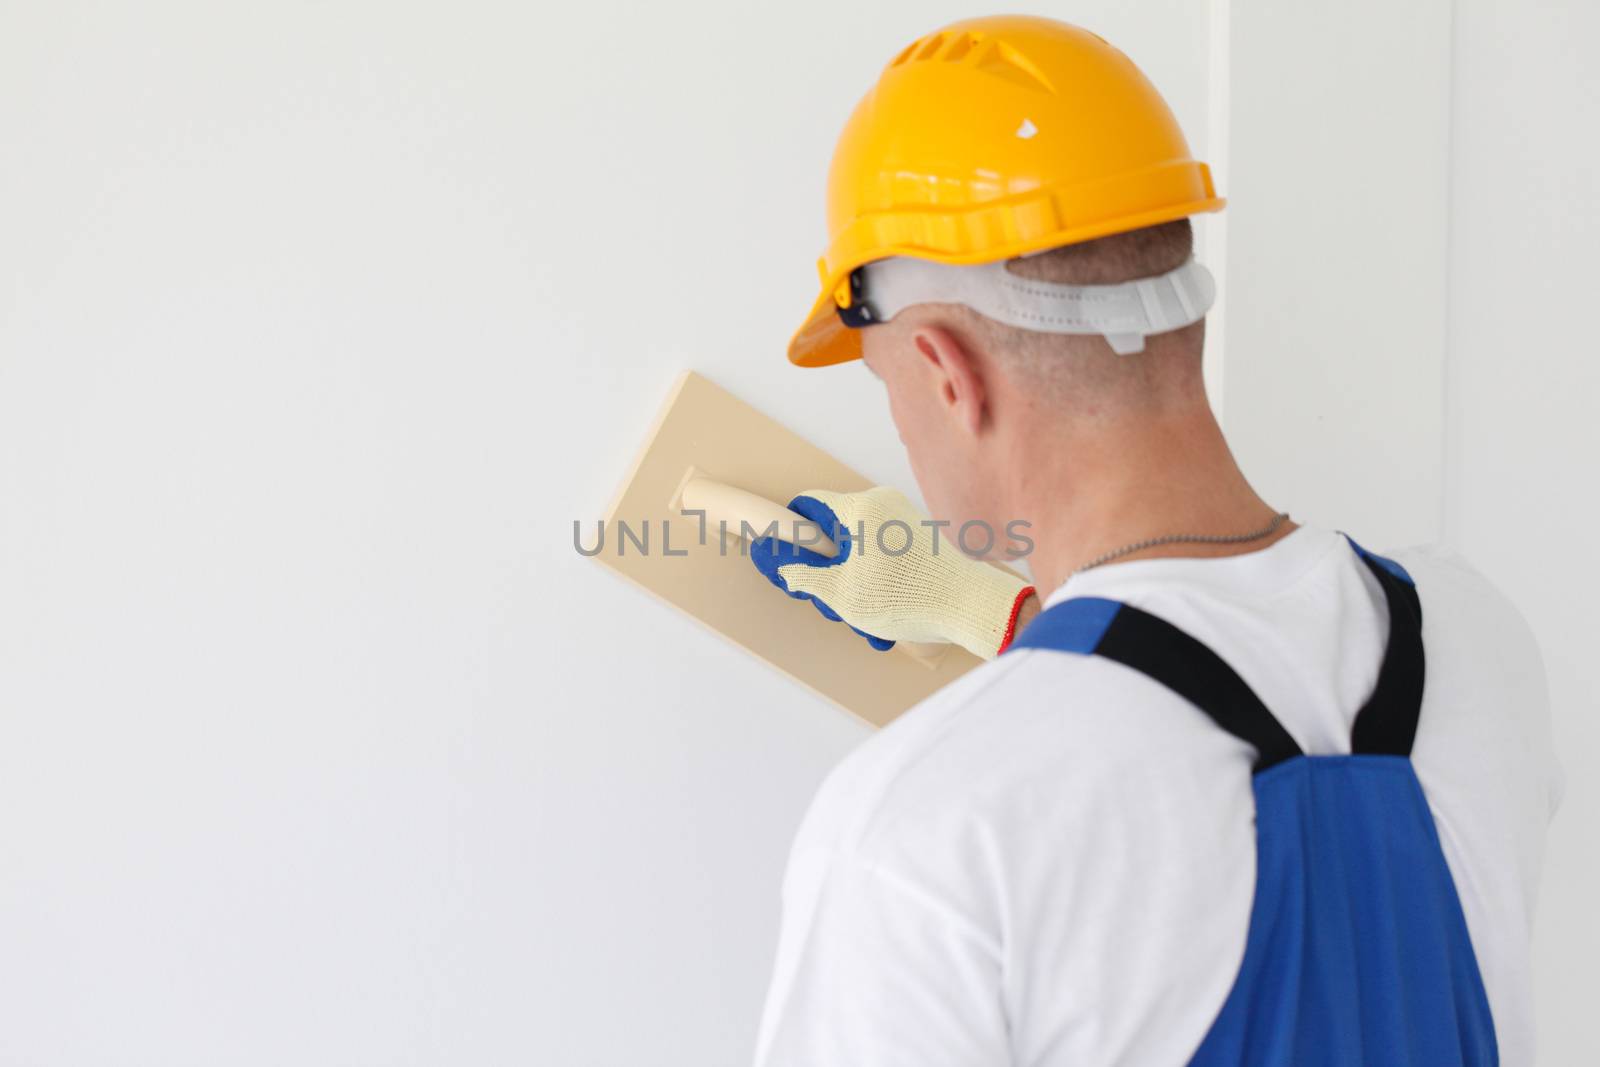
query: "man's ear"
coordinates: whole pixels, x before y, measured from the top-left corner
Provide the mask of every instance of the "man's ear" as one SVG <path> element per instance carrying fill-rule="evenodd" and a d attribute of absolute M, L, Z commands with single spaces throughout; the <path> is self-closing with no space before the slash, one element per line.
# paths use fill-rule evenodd
<path fill-rule="evenodd" d="M 983 371 L 974 354 L 949 329 L 933 324 L 921 324 L 914 327 L 911 340 L 928 380 L 936 391 L 938 406 L 975 437 L 983 429 L 987 412 L 987 394 Z"/>

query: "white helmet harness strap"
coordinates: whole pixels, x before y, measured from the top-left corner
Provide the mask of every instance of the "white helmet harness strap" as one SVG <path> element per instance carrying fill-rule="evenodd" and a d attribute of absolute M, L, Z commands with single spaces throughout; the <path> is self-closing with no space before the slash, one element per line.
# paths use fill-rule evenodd
<path fill-rule="evenodd" d="M 1180 328 L 1202 319 L 1215 301 L 1215 282 L 1209 270 L 1192 258 L 1165 274 L 1108 285 L 1070 285 L 1034 280 L 1011 273 L 1003 260 L 973 265 L 956 265 L 903 256 L 872 261 L 851 274 L 852 307 L 837 309 L 846 326 L 860 327 L 888 321 L 907 307 L 924 303 L 959 303 L 997 322 L 1039 332 L 1104 336 L 1115 354 L 1124 355 L 1143 351 L 1146 337 Z"/>

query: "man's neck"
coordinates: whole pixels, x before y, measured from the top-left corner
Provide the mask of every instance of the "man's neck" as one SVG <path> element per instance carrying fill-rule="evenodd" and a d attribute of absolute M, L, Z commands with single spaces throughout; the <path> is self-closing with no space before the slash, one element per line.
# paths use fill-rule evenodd
<path fill-rule="evenodd" d="M 1233 458 L 1209 409 L 1199 409 L 1178 416 L 1097 427 L 1080 440 L 1056 442 L 1057 447 L 1029 452 L 1051 458 L 1033 465 L 1020 478 L 1016 498 L 1032 522 L 1035 547 L 1029 561 L 1041 598 L 1047 597 L 1076 570 L 1110 553 L 1145 540 L 1170 536 L 1241 536 L 1265 529 L 1277 513 L 1252 490 Z M 1149 547 L 1117 556 L 1121 560 L 1173 557 L 1215 557 L 1257 551 L 1291 532 L 1295 524 L 1285 521 L 1260 538 L 1234 543 L 1178 543 Z"/>

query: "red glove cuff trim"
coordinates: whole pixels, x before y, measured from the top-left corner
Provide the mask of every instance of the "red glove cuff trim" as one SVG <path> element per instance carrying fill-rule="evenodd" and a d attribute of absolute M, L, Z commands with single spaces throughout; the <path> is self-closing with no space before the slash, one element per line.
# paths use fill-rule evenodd
<path fill-rule="evenodd" d="M 1034 595 L 1036 591 L 1034 586 L 1028 585 L 1021 590 L 1014 601 L 1003 637 L 996 654 L 1004 653 L 1015 637 L 1017 621 L 1020 614 L 1021 607 L 1028 597 Z"/>

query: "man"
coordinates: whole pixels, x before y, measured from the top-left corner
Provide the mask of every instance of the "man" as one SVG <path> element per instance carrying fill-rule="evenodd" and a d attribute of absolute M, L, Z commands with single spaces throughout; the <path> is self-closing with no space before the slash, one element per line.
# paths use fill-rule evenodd
<path fill-rule="evenodd" d="M 832 561 L 771 539 L 756 543 L 754 561 L 775 583 L 875 642 L 950 640 L 992 660 L 877 733 L 829 776 L 798 834 L 784 884 L 784 924 L 756 1056 L 761 1067 L 1169 1064 L 1471 1064 L 1532 1062 L 1529 937 L 1545 827 L 1558 793 L 1539 655 L 1518 613 L 1465 564 L 1435 549 L 1377 557 L 1337 532 L 1294 523 L 1256 495 L 1236 465 L 1206 401 L 1200 360 L 1211 279 L 1191 258 L 1190 215 L 1223 206 L 1158 94 L 1123 55 L 1094 35 L 1050 20 L 1006 16 L 960 22 L 916 41 L 892 61 L 848 122 L 833 159 L 822 293 L 789 353 L 808 367 L 861 358 L 878 379 L 937 526 L 892 491 L 805 494 L 792 503 L 842 541 Z M 1004 553 L 1007 528 L 1026 530 L 1035 586 L 958 550 L 962 546 Z"/>

